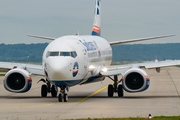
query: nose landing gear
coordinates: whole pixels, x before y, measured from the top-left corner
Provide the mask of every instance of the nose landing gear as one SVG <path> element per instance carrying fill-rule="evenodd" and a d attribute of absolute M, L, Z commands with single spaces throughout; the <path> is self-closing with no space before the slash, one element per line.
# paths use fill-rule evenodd
<path fill-rule="evenodd" d="M 67 86 L 63 85 L 59 87 L 61 88 L 60 93 L 58 97 L 58 101 L 61 102 L 62 102 L 63 99 L 65 103 L 66 101 L 67 103 L 68 97 L 69 96 L 65 93 L 65 89 L 66 87 Z"/>

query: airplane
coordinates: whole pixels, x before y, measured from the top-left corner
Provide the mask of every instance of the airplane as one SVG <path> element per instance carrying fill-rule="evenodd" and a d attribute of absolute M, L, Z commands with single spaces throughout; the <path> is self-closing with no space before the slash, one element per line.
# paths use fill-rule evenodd
<path fill-rule="evenodd" d="M 0 68 L 5 68 L 9 70 L 5 75 L 3 82 L 5 89 L 11 92 L 18 93 L 22 93 L 27 92 L 31 89 L 32 81 L 31 75 L 33 74 L 43 76 L 47 79 L 41 79 L 40 81 L 44 82 L 41 88 L 41 97 L 46 97 L 49 92 L 53 98 L 58 96 L 58 102 L 68 102 L 68 97 L 67 92 L 70 87 L 77 85 L 82 85 L 95 82 L 103 81 L 106 77 L 110 78 L 113 82 L 113 84 L 108 85 L 108 97 L 113 97 L 114 93 L 117 93 L 119 97 L 123 97 L 124 93 L 124 90 L 132 93 L 137 92 L 141 92 L 147 90 L 150 84 L 150 80 L 148 74 L 143 69 L 156 69 L 157 72 L 160 72 L 160 68 L 168 66 L 180 65 L 180 61 L 179 60 L 143 63 L 120 65 L 115 65 L 111 66 L 112 58 L 112 50 L 111 46 L 116 45 L 134 42 L 141 41 L 149 40 L 174 36 L 175 35 L 169 35 L 136 39 L 125 40 L 110 42 L 108 42 L 105 38 L 101 37 L 101 0 L 95 0 L 95 10 L 94 21 L 91 35 L 69 35 L 56 38 L 40 36 L 32 35 L 28 36 L 32 37 L 45 39 L 52 40 L 45 49 L 43 54 L 42 61 L 42 65 L 24 64 L 20 63 L 6 62 L 0 62 Z M 61 92 L 57 96 L 58 90 L 59 87 Z M 123 78 L 118 78 L 120 74 Z"/>

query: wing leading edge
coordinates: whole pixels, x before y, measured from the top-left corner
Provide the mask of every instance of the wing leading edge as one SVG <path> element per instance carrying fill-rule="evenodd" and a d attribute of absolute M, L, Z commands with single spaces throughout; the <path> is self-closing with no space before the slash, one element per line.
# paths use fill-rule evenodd
<path fill-rule="evenodd" d="M 30 73 L 32 74 L 44 76 L 44 74 L 43 69 L 41 65 L 26 64 L 19 63 L 5 62 L 0 62 L 0 68 L 11 69 L 9 70 L 16 68 L 20 68 L 26 70 Z"/>
<path fill-rule="evenodd" d="M 28 35 L 29 37 L 33 37 L 38 38 L 50 40 L 55 40 L 56 38 L 49 37 L 41 36 L 32 35 Z"/>
<path fill-rule="evenodd" d="M 142 41 L 155 39 L 162 38 L 176 36 L 174 35 L 167 35 L 163 36 L 159 36 L 153 37 L 141 38 L 137 39 L 123 40 L 119 41 L 109 42 L 109 43 L 111 46 L 114 45 L 122 44 L 134 42 Z"/>
<path fill-rule="evenodd" d="M 160 68 L 165 67 L 171 66 L 180 65 L 180 60 L 174 60 L 172 61 L 166 61 L 156 62 L 142 63 L 132 64 L 122 65 L 106 66 L 101 68 L 100 75 L 104 76 L 108 76 L 121 75 L 128 70 L 132 68 L 138 68 L 153 69 L 157 69 L 155 70 L 159 69 L 160 70 Z M 156 71 L 159 72 L 160 72 L 160 71 Z"/>

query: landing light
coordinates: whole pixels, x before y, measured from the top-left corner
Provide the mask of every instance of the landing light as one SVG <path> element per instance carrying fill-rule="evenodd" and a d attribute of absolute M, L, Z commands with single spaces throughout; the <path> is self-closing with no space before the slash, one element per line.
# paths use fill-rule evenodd
<path fill-rule="evenodd" d="M 103 72 L 107 72 L 109 70 L 107 68 L 103 68 L 102 70 Z"/>
<path fill-rule="evenodd" d="M 95 70 L 96 67 L 94 65 L 90 65 L 89 68 L 90 73 L 91 71 Z"/>
<path fill-rule="evenodd" d="M 91 65 L 90 64 L 89 69 L 95 69 L 95 66 Z"/>

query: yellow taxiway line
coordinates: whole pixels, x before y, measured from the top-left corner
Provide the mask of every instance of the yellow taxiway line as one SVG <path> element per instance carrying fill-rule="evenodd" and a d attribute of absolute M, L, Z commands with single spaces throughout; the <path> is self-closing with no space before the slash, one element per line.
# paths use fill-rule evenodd
<path fill-rule="evenodd" d="M 26 106 L 14 107 L 0 108 L 1 109 L 12 109 L 25 108 L 37 107 L 48 106 L 56 105 L 65 104 L 73 103 L 85 101 L 86 100 L 94 95 L 107 88 L 108 86 L 105 87 L 97 91 L 82 99 L 76 101 L 68 102 L 57 103 L 49 104 L 38 105 Z"/>

